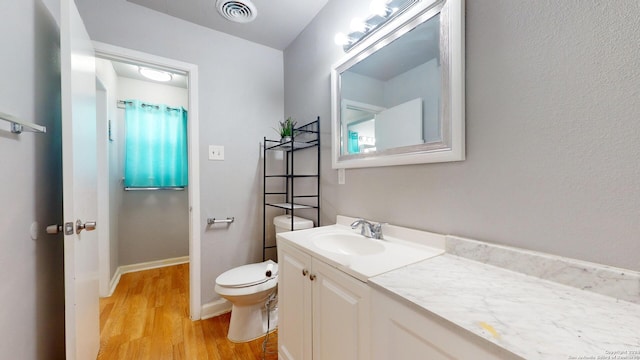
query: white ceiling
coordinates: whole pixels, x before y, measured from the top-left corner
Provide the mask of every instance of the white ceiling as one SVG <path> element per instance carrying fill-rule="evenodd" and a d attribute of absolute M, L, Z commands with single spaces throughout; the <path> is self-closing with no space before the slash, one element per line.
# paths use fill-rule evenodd
<path fill-rule="evenodd" d="M 249 23 L 235 23 L 224 18 L 216 11 L 216 0 L 126 0 L 128 1 L 175 17 L 219 31 L 280 50 L 284 50 L 301 32 L 324 6 L 328 0 L 251 0 L 257 10 L 257 18 Z"/>

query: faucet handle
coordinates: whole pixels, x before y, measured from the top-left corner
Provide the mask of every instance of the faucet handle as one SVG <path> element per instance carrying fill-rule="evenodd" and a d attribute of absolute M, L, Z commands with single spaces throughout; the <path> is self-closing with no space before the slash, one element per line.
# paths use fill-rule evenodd
<path fill-rule="evenodd" d="M 383 236 L 382 231 L 382 227 L 383 225 L 387 225 L 389 223 L 374 223 L 376 224 L 371 224 L 370 230 L 371 228 L 371 234 L 373 238 L 378 239 L 382 239 Z"/>

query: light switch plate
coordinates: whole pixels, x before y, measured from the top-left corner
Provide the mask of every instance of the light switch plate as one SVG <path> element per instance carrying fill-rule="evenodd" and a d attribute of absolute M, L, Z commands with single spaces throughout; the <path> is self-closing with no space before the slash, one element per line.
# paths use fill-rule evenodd
<path fill-rule="evenodd" d="M 223 161 L 224 159 L 224 146 L 218 145 L 209 145 L 208 158 L 210 160 Z"/>
<path fill-rule="evenodd" d="M 340 168 L 339 170 L 338 168 L 338 184 L 342 185 L 345 184 L 345 170 L 344 168 Z"/>

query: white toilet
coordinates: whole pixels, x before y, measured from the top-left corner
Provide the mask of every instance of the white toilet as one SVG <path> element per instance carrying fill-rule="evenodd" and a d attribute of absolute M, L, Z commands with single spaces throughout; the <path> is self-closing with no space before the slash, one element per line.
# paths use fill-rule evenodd
<path fill-rule="evenodd" d="M 278 264 L 270 260 L 264 262 L 245 265 L 228 270 L 216 278 L 215 292 L 232 303 L 232 309 L 228 335 L 228 339 L 233 342 L 244 342 L 253 340 L 262 336 L 268 331 L 274 330 L 277 324 L 277 308 L 275 300 L 275 294 L 277 286 Z M 276 233 L 290 231 L 291 227 L 291 215 L 282 215 L 274 218 Z M 298 217 L 294 217 L 294 230 L 313 228 L 313 221 Z M 273 298 L 267 311 L 267 302 L 273 294 Z"/>

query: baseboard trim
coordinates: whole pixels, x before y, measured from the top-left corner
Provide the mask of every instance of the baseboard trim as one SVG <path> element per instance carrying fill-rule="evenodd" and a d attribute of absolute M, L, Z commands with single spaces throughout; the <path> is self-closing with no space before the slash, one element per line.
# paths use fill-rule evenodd
<path fill-rule="evenodd" d="M 224 299 L 221 299 L 202 305 L 201 316 L 202 320 L 214 317 L 231 311 L 232 304 L 228 301 Z"/>
<path fill-rule="evenodd" d="M 119 282 L 121 277 L 120 268 L 117 268 L 115 273 L 110 282 L 110 286 L 108 296 L 106 297 L 108 297 L 112 296 Z"/>
<path fill-rule="evenodd" d="M 189 256 L 182 256 L 184 257 L 179 257 L 148 262 L 119 266 L 116 271 L 110 283 L 110 287 L 109 296 L 111 296 L 115 290 L 119 282 L 122 275 L 128 273 L 147 270 L 170 266 L 182 264 L 189 263 Z"/>

